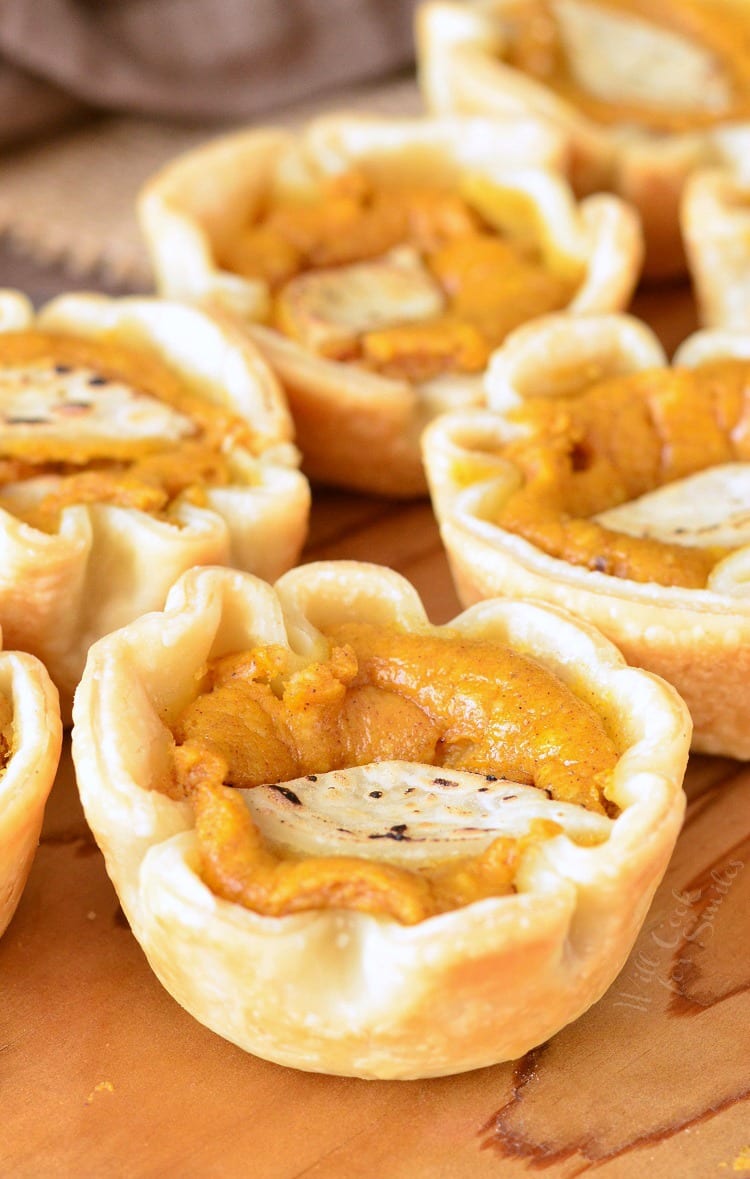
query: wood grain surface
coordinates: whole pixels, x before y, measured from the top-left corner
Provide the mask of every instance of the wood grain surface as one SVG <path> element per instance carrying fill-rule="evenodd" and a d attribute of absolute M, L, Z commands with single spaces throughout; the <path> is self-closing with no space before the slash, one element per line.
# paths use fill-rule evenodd
<path fill-rule="evenodd" d="M 639 940 L 620 978 L 586 1016 L 520 1061 L 459 1076 L 422 1082 L 370 1082 L 298 1073 L 250 1057 L 197 1024 L 161 988 L 127 926 L 81 811 L 67 748 L 48 809 L 40 847 L 22 903 L 0 946 L 0 1174 L 4 1177 L 233 1178 L 272 1179 L 514 1179 L 530 1175 L 638 1179 L 643 1176 L 720 1177 L 750 1171 L 750 768 L 720 759 L 694 758 L 686 782 L 690 803 L 685 828 Z M 403 572 L 418 588 L 434 621 L 445 622 L 459 609 L 429 504 L 403 505 L 317 490 L 306 559 L 350 558 L 381 561 Z M 660 288 L 639 297 L 636 310 L 656 326 L 670 351 L 695 323 L 689 290 Z"/>

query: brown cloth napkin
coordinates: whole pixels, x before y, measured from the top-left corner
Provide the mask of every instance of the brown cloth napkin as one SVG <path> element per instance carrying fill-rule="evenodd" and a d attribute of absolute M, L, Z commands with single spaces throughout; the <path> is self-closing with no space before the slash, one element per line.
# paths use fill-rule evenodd
<path fill-rule="evenodd" d="M 0 7 L 0 146 L 53 128 L 89 109 L 198 120 L 245 118 L 351 82 L 370 79 L 407 65 L 413 59 L 412 24 L 416 0 L 2 0 Z"/>

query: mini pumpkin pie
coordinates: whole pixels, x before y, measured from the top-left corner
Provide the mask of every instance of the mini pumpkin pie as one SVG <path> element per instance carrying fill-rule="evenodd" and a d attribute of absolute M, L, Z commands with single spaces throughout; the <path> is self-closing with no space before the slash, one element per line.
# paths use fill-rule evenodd
<path fill-rule="evenodd" d="M 607 190 L 619 193 L 639 210 L 646 238 L 645 274 L 660 277 L 684 272 L 685 260 L 679 229 L 679 198 L 686 179 L 695 169 L 723 160 L 741 160 L 750 119 L 750 12 L 735 0 L 556 0 L 438 0 L 422 5 L 416 25 L 422 87 L 431 109 L 440 114 L 531 115 L 542 118 L 563 135 L 568 149 L 568 172 L 578 194 Z"/>
<path fill-rule="evenodd" d="M 7 645 L 29 651 L 41 658 L 58 686 L 66 715 L 91 642 L 102 634 L 163 603 L 171 583 L 194 564 L 229 563 L 272 579 L 295 562 L 306 530 L 310 488 L 298 470 L 290 419 L 275 378 L 252 345 L 240 334 L 197 309 L 145 299 L 109 299 L 97 296 L 62 296 L 35 316 L 23 296 L 0 294 L 0 522 L 4 556 L 0 585 L 0 619 Z"/>
<path fill-rule="evenodd" d="M 193 570 L 175 584 L 163 613 L 146 616 L 94 645 L 76 698 L 73 749 L 82 802 L 125 912 L 154 970 L 170 993 L 200 1021 L 252 1053 L 297 1068 L 364 1077 L 418 1077 L 458 1072 L 520 1055 L 582 1013 L 610 984 L 629 952 L 675 841 L 683 812 L 682 778 L 689 744 L 690 717 L 674 690 L 658 678 L 627 667 L 617 650 L 592 628 L 553 608 L 505 600 L 477 605 L 442 628 L 431 625 L 413 588 L 392 570 L 354 562 L 310 564 L 285 575 L 274 588 L 233 570 Z"/>
<path fill-rule="evenodd" d="M 460 595 L 465 604 L 494 595 L 529 596 L 565 607 L 599 627 L 623 652 L 628 661 L 658 673 L 677 687 L 692 712 L 695 748 L 711 753 L 750 758 L 750 349 L 747 338 L 700 332 L 682 344 L 670 369 L 658 341 L 644 325 L 621 315 L 574 322 L 553 315 L 513 334 L 495 357 L 487 382 L 489 411 L 449 415 L 429 429 L 423 443 L 434 503 Z"/>
<path fill-rule="evenodd" d="M 481 376 L 490 354 L 511 328 L 548 310 L 566 309 L 575 314 L 624 308 L 638 275 L 641 252 L 640 230 L 633 212 L 614 198 L 600 195 L 576 205 L 567 185 L 548 165 L 559 160 L 556 138 L 531 121 L 397 119 L 333 116 L 314 122 L 298 134 L 268 129 L 239 133 L 204 146 L 171 164 L 145 187 L 140 199 L 140 216 L 161 291 L 169 296 L 205 302 L 238 318 L 281 378 L 290 404 L 305 470 L 315 480 L 387 496 L 426 494 L 418 440 L 425 423 L 446 408 L 481 402 Z"/>
<path fill-rule="evenodd" d="M 45 669 L 37 659 L 29 654 L 3 650 L 0 654 L 0 936 L 5 931 L 16 909 L 36 851 L 47 798 L 52 787 L 60 755 L 62 732 L 58 695 Z"/>

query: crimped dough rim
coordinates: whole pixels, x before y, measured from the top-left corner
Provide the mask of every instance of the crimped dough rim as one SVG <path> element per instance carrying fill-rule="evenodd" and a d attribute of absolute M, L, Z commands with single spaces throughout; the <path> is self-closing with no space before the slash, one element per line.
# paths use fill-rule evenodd
<path fill-rule="evenodd" d="M 74 755 L 84 808 L 134 931 L 164 985 L 195 1017 L 252 1052 L 295 1067 L 366 1076 L 423 1076 L 454 1072 L 518 1055 L 583 1011 L 610 983 L 627 955 L 676 838 L 685 804 L 680 786 L 689 742 L 688 714 L 674 691 L 656 677 L 627 667 L 612 644 L 562 611 L 526 603 L 481 603 L 450 624 L 474 633 L 510 630 L 528 647 L 543 646 L 562 673 L 578 658 L 576 675 L 596 684 L 612 715 L 626 716 L 620 731 L 628 747 L 615 770 L 615 796 L 623 808 L 606 845 L 582 848 L 559 836 L 523 861 L 518 896 L 491 898 L 410 926 L 360 913 L 329 910 L 268 919 L 214 896 L 192 870 L 196 849 L 189 808 L 141 786 L 163 755 L 163 719 L 185 703 L 185 687 L 176 688 L 175 666 L 182 664 L 188 681 L 208 656 L 255 640 L 286 642 L 286 628 L 296 648 L 313 650 L 317 638 L 312 621 L 342 615 L 429 629 L 420 601 L 408 583 L 391 571 L 354 562 L 308 565 L 283 576 L 275 591 L 246 575 L 220 570 L 193 570 L 173 587 L 164 614 L 144 617 L 93 647 L 75 702 Z M 518 988 L 491 967 L 502 960 L 512 964 Z M 527 1014 L 524 996 L 532 982 L 541 1002 Z M 489 1044 L 486 1032 L 488 986 L 495 1015 Z M 440 1017 L 455 1003 L 466 1013 L 458 1023 Z M 534 980 L 540 954 L 551 974 Z M 398 772 L 398 763 L 382 763 L 381 772 Z"/>
<path fill-rule="evenodd" d="M 57 770 L 62 740 L 62 727 L 57 693 L 41 663 L 30 654 L 2 651 L 0 655 L 0 689 L 12 703 L 14 745 L 0 779 L 0 935 L 4 931 L 16 908 L 36 849 L 46 802 Z"/>
<path fill-rule="evenodd" d="M 750 325 L 750 295 L 748 241 L 748 228 L 750 224 L 750 190 L 746 164 L 703 169 L 693 175 L 686 184 L 680 208 L 680 220 L 701 322 L 706 328 L 733 333 L 746 333 Z"/>

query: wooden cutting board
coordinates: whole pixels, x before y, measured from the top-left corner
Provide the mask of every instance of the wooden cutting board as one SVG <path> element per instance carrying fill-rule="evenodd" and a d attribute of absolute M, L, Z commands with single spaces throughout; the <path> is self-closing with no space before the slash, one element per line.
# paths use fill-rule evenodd
<path fill-rule="evenodd" d="M 605 997 L 579 1021 L 516 1063 L 426 1082 L 370 1082 L 298 1073 L 248 1056 L 196 1023 L 161 988 L 127 926 L 81 811 L 66 748 L 35 864 L 17 915 L 0 943 L 0 1176 L 18 1177 L 242 1179 L 514 1179 L 539 1173 L 570 1178 L 590 1172 L 603 1179 L 675 1176 L 686 1179 L 750 1172 L 750 769 L 724 759 L 694 758 L 688 770 L 688 820 L 631 960 Z M 416 584 L 434 622 L 444 622 L 459 610 L 431 509 L 426 503 L 405 505 L 318 491 L 306 559 L 356 558 L 391 564 Z M 695 323 L 689 291 L 659 289 L 639 298 L 636 310 L 656 326 L 670 351 Z"/>

